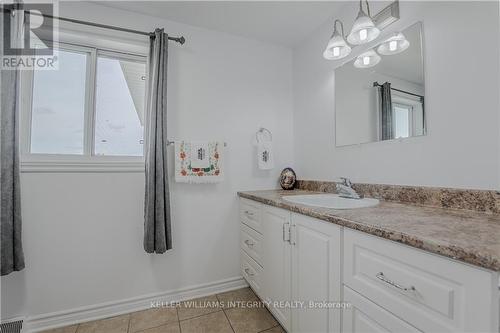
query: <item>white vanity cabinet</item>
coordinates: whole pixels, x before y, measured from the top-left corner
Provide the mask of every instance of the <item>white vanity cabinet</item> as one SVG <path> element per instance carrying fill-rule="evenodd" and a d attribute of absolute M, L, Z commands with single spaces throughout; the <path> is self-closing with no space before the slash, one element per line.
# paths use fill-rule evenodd
<path fill-rule="evenodd" d="M 257 243 L 253 240 L 257 234 L 262 237 L 259 245 L 262 271 L 257 273 L 250 267 L 242 266 L 242 274 L 261 299 L 269 303 L 269 309 L 285 329 L 289 332 L 319 332 L 323 333 L 334 332 L 340 332 L 340 324 L 341 310 L 327 306 L 340 301 L 341 289 L 341 277 L 340 273 L 341 261 L 340 253 L 341 249 L 341 227 L 326 222 L 267 205 L 260 205 L 260 214 L 254 212 L 253 217 L 260 216 L 260 221 L 251 220 L 251 224 L 260 226 L 260 233 L 255 233 L 253 239 L 248 230 L 249 224 L 246 212 L 249 206 L 246 199 L 240 203 L 241 211 L 242 233 L 241 244 L 243 265 L 248 262 L 248 258 L 255 249 L 248 249 L 245 240 L 252 244 Z M 260 275 L 259 290 L 255 290 L 255 275 Z M 303 302 L 301 306 L 289 306 L 291 302 Z M 249 278 L 248 269 L 254 275 Z"/>
<path fill-rule="evenodd" d="M 499 332 L 499 314 L 498 273 L 486 270 L 365 233 L 313 218 L 249 200 L 241 199 L 240 206 L 242 275 L 261 299 L 269 302 L 269 309 L 287 331 L 295 333 L 332 332 L 358 333 L 377 332 Z M 349 303 L 351 307 L 341 310 L 334 307 L 337 302 Z M 295 302 L 304 306 L 286 307 Z M 274 302 L 290 302 L 287 304 L 278 304 Z"/>

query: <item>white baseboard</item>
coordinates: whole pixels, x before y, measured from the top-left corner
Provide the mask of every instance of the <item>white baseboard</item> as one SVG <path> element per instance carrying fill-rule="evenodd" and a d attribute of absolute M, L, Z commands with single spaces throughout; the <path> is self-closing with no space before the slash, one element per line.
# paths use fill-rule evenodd
<path fill-rule="evenodd" d="M 232 278 L 175 290 L 157 293 L 116 301 L 87 306 L 63 311 L 27 317 L 24 323 L 23 332 L 36 332 L 75 324 L 83 322 L 101 319 L 119 315 L 151 308 L 151 302 L 161 301 L 164 302 L 174 302 L 196 298 L 241 288 L 248 286 L 245 280 L 240 276 Z"/>

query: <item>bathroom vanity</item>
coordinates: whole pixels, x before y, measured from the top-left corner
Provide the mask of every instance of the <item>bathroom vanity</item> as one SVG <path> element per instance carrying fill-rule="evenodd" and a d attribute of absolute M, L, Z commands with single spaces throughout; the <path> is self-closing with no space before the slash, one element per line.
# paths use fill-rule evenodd
<path fill-rule="evenodd" d="M 242 274 L 257 295 L 268 304 L 269 309 L 288 332 L 499 332 L 499 284 L 500 258 L 499 253 L 500 219 L 498 215 L 464 210 L 454 210 L 382 201 L 375 207 L 341 210 L 309 206 L 282 199 L 286 195 L 302 195 L 316 192 L 301 190 L 287 191 L 272 190 L 268 191 L 240 192 L 241 256 Z"/>

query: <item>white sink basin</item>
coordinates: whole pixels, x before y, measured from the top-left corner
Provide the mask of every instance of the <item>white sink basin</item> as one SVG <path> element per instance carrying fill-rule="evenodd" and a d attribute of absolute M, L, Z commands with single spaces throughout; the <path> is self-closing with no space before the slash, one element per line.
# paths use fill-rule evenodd
<path fill-rule="evenodd" d="M 294 203 L 301 204 L 318 207 L 337 209 L 353 209 L 358 208 L 371 207 L 375 206 L 379 204 L 379 200 L 371 198 L 356 199 L 344 198 L 336 194 L 312 194 L 308 195 L 299 195 L 283 196 L 283 200 Z"/>

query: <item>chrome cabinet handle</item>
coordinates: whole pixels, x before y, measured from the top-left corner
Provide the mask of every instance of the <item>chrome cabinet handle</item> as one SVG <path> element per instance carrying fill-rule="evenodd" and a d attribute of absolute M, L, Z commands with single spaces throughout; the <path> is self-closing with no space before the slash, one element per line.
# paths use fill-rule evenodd
<path fill-rule="evenodd" d="M 249 247 L 253 247 L 254 245 L 254 243 L 247 239 L 247 240 L 244 241 L 245 244 Z"/>
<path fill-rule="evenodd" d="M 292 245 L 296 245 L 296 225 L 294 224 L 290 226 L 290 230 L 289 243 Z M 293 227 L 293 231 L 292 229 Z"/>
<path fill-rule="evenodd" d="M 250 273 L 250 269 L 249 268 L 245 268 L 244 270 L 247 275 L 250 276 L 254 276 L 254 274 L 252 273 Z"/>
<path fill-rule="evenodd" d="M 249 216 L 253 216 L 254 214 L 254 213 L 247 210 L 243 212 L 245 213 L 245 214 Z"/>
<path fill-rule="evenodd" d="M 377 279 L 378 279 L 398 289 L 406 292 L 409 291 L 416 291 L 416 289 L 414 286 L 406 287 L 403 286 L 387 278 L 383 273 L 384 272 L 380 272 L 376 275 Z"/>

